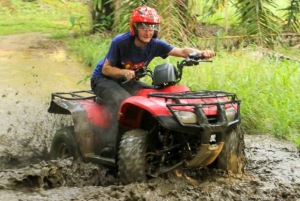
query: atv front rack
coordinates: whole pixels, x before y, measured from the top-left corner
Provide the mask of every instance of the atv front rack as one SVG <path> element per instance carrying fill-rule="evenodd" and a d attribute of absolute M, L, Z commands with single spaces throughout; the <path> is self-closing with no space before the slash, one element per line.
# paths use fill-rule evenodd
<path fill-rule="evenodd" d="M 63 92 L 56 92 L 51 94 L 51 100 L 54 100 L 58 98 L 68 100 L 80 100 L 91 99 L 95 99 L 96 97 L 96 95 L 92 92 L 94 91 L 88 90 L 77 90 L 79 91 Z"/>
<path fill-rule="evenodd" d="M 175 93 L 161 92 L 157 92 L 151 93 L 147 96 L 152 97 L 157 97 L 166 99 L 166 101 L 169 99 L 179 103 L 180 99 L 195 99 L 214 98 L 222 98 L 226 97 L 230 99 L 232 101 L 240 102 L 237 97 L 236 94 L 222 91 L 202 90 L 200 91 L 195 91 L 179 92 Z"/>
<path fill-rule="evenodd" d="M 193 91 L 173 93 L 164 92 L 160 92 L 150 93 L 147 97 L 153 97 L 165 99 L 166 105 L 179 124 L 185 127 L 191 127 L 204 129 L 208 127 L 210 131 L 221 132 L 225 129 L 225 130 L 230 126 L 240 122 L 240 102 L 242 101 L 237 98 L 236 94 L 222 91 L 216 91 L 202 90 L 200 91 Z M 177 112 L 179 111 L 186 111 L 195 114 L 196 118 L 195 122 L 189 123 L 183 122 Z M 231 111 L 226 110 L 230 107 Z"/>

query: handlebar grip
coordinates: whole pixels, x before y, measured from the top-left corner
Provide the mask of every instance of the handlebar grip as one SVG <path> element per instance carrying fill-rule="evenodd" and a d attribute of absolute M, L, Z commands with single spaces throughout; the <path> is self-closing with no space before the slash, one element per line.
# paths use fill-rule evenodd
<path fill-rule="evenodd" d="M 189 54 L 189 58 L 196 60 L 203 60 L 205 57 L 202 55 L 195 52 Z"/>

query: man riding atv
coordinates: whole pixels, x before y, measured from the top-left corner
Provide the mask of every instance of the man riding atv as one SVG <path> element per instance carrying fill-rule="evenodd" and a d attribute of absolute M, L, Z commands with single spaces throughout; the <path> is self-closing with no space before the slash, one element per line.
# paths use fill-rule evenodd
<path fill-rule="evenodd" d="M 88 90 L 52 93 L 50 106 L 47 112 L 59 114 L 71 114 L 73 118 L 73 124 L 59 129 L 53 137 L 50 153 L 51 159 L 65 158 L 69 157 L 80 158 L 88 162 L 94 162 L 109 166 L 116 170 L 122 183 L 145 182 L 150 178 L 157 177 L 165 173 L 181 167 L 188 168 L 214 167 L 234 173 L 241 173 L 243 169 L 244 157 L 244 147 L 243 134 L 240 128 L 240 101 L 234 93 L 221 91 L 203 90 L 192 91 L 186 86 L 177 85 L 181 80 L 184 68 L 194 66 L 214 56 L 215 52 L 210 50 L 202 51 L 191 48 L 180 48 L 174 47 L 156 38 L 161 20 L 154 9 L 147 7 L 139 7 L 131 14 L 130 32 L 116 36 L 113 40 L 107 55 L 98 64 L 92 76 L 91 85 L 93 91 Z M 155 56 L 165 58 L 169 55 L 183 57 L 182 61 L 177 63 L 176 67 L 168 62 L 157 66 L 152 69 L 146 67 Z M 151 86 L 138 80 L 144 76 L 149 76 L 152 81 Z"/>
<path fill-rule="evenodd" d="M 139 89 L 143 88 L 146 84 L 134 78 L 135 78 L 135 70 L 148 66 L 152 59 L 156 57 L 160 57 L 165 58 L 170 55 L 173 56 L 187 58 L 190 53 L 194 52 L 204 56 L 206 60 L 216 55 L 213 50 L 200 51 L 192 48 L 181 48 L 175 47 L 157 38 L 159 30 L 159 24 L 161 24 L 161 18 L 155 9 L 149 7 L 143 6 L 134 9 L 130 17 L 130 32 L 120 34 L 113 38 L 109 49 L 105 57 L 101 59 L 94 70 L 91 80 L 91 87 L 96 96 L 101 98 L 103 103 L 112 113 L 112 119 L 116 121 L 111 121 L 110 132 L 112 142 L 115 141 L 117 130 L 117 115 L 119 107 L 125 99 L 137 93 Z M 124 84 L 123 85 L 124 80 L 131 80 Z M 108 146 L 105 150 L 111 150 Z"/>

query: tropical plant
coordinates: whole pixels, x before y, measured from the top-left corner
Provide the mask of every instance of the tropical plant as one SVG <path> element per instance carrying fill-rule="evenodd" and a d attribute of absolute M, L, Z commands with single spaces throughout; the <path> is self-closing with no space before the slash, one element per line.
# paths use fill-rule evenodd
<path fill-rule="evenodd" d="M 210 17 L 215 14 L 219 13 L 223 9 L 225 9 L 226 31 L 229 25 L 227 19 L 234 17 L 238 20 L 238 24 L 234 24 L 234 27 L 239 27 L 238 33 L 243 34 L 257 38 L 256 43 L 261 46 L 273 47 L 273 40 L 276 39 L 281 31 L 292 31 L 299 32 L 299 23 L 300 5 L 299 0 L 289 0 L 290 5 L 283 9 L 278 9 L 276 2 L 279 2 L 275 0 L 230 0 L 232 1 L 224 0 L 212 0 L 206 2 L 204 8 L 206 8 L 202 20 Z M 234 7 L 236 11 L 234 16 L 229 16 L 227 10 L 229 4 Z M 284 11 L 284 18 L 282 21 L 282 16 L 274 13 L 279 10 Z"/>
<path fill-rule="evenodd" d="M 285 21 L 288 22 L 284 25 L 285 29 L 289 30 L 289 29 L 294 31 L 299 32 L 300 28 L 299 20 L 300 16 L 300 4 L 299 0 L 290 0 L 290 5 L 282 10 L 286 11 L 285 17 Z"/>
<path fill-rule="evenodd" d="M 230 3 L 231 5 L 230 1 L 226 0 L 214 0 L 212 1 L 208 1 L 204 2 L 203 7 L 203 14 L 201 18 L 203 20 L 210 17 L 211 16 L 224 9 L 225 11 L 224 20 L 225 18 L 225 26 L 226 34 L 229 28 L 229 20 L 228 7 Z"/>
<path fill-rule="evenodd" d="M 93 30 L 96 31 L 100 29 L 101 30 L 111 30 L 112 28 L 114 17 L 114 11 L 113 1 L 111 0 L 90 0 L 88 4 L 92 19 L 93 25 Z"/>
<path fill-rule="evenodd" d="M 70 18 L 71 28 L 69 29 L 72 29 L 76 26 L 78 26 L 82 32 L 82 30 L 84 25 L 83 18 L 84 20 L 84 16 L 82 15 L 78 16 L 74 15 L 71 15 Z"/>
<path fill-rule="evenodd" d="M 270 8 L 275 8 L 277 7 L 273 0 L 255 0 L 257 1 L 249 0 L 239 0 L 235 3 L 237 10 L 237 15 L 239 15 L 240 25 L 245 29 L 247 34 L 250 35 L 254 34 L 257 35 L 257 45 L 262 46 L 273 47 L 274 41 L 273 41 L 275 33 L 275 37 L 279 35 L 279 28 L 278 24 L 281 21 L 279 17 L 274 14 Z"/>
<path fill-rule="evenodd" d="M 93 0 L 92 13 L 95 26 L 114 31 L 118 33 L 128 31 L 129 27 L 128 24 L 130 15 L 133 9 L 138 6 L 145 5 L 155 7 L 163 18 L 163 23 L 160 32 L 163 33 L 159 36 L 163 37 L 173 44 L 184 42 L 185 43 L 195 41 L 194 32 L 197 19 L 204 21 L 212 16 L 225 10 L 225 35 L 230 27 L 239 27 L 238 32 L 241 35 L 251 36 L 251 38 L 255 38 L 254 42 L 260 46 L 273 47 L 275 42 L 279 37 L 279 33 L 283 30 L 287 30 L 299 31 L 300 23 L 299 25 L 300 5 L 299 0 L 288 0 L 289 6 L 283 9 L 279 9 L 275 0 L 211 0 L 207 1 L 187 0 L 175 0 L 173 1 L 157 0 Z M 229 7 L 235 7 L 235 14 L 229 14 Z M 238 20 L 234 25 L 230 25 L 229 22 L 233 18 Z M 274 12 L 280 10 L 285 14 L 282 17 Z M 200 4 L 202 8 L 202 12 L 199 8 Z"/>

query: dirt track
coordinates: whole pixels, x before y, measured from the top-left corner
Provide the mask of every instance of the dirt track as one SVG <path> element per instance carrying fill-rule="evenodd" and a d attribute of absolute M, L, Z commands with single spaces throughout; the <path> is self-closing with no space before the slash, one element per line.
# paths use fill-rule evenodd
<path fill-rule="evenodd" d="M 260 135 L 254 136 L 246 135 L 246 154 L 248 161 L 244 175 L 230 175 L 224 172 L 214 170 L 202 169 L 195 171 L 184 170 L 186 174 L 190 176 L 196 183 L 191 183 L 186 178 L 178 177 L 171 173 L 160 178 L 156 178 L 145 184 L 132 184 L 125 186 L 121 185 L 111 172 L 104 168 L 96 165 L 79 162 L 73 163 L 69 160 L 59 161 L 46 161 L 52 136 L 57 128 L 70 123 L 70 119 L 66 117 L 58 117 L 47 113 L 48 104 L 51 91 L 64 91 L 89 88 L 88 84 L 77 85 L 76 83 L 92 70 L 83 66 L 74 59 L 69 57 L 59 43 L 47 40 L 43 35 L 37 33 L 29 34 L 6 36 L 0 37 L 0 62 L 1 70 L 0 81 L 1 97 L 0 112 L 1 116 L 0 123 L 1 127 L 0 138 L 0 200 L 111 200 L 239 200 L 300 200 L 300 173 L 299 152 L 292 144 L 275 139 L 267 135 Z"/>

